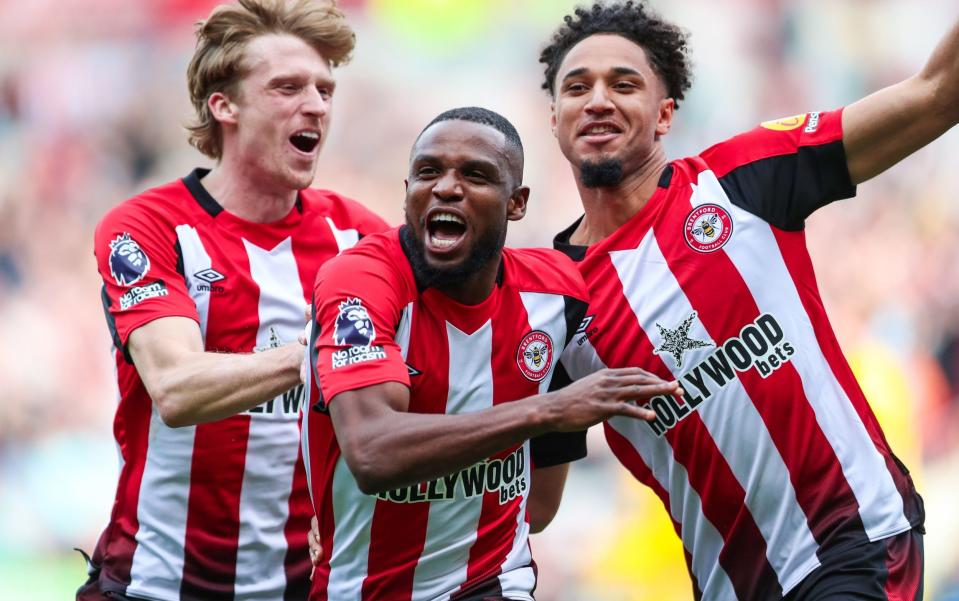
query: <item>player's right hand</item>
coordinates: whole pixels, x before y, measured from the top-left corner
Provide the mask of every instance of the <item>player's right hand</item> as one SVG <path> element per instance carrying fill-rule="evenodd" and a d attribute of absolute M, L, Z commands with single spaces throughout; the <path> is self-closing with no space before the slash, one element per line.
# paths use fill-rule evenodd
<path fill-rule="evenodd" d="M 310 579 L 312 582 L 313 576 L 313 572 L 316 566 L 322 561 L 323 555 L 323 551 L 321 543 L 320 543 L 317 518 L 314 515 L 311 519 L 311 528 L 308 534 L 309 551 L 312 564 L 312 567 L 310 571 Z"/>
<path fill-rule="evenodd" d="M 638 405 L 636 401 L 642 401 L 660 395 L 683 396 L 683 391 L 676 381 L 667 382 L 657 376 L 638 367 L 602 369 L 579 380 L 562 389 L 545 395 L 548 420 L 555 431 L 568 431 L 581 430 L 614 416 L 624 416 L 651 421 L 657 416 L 652 410 Z"/>

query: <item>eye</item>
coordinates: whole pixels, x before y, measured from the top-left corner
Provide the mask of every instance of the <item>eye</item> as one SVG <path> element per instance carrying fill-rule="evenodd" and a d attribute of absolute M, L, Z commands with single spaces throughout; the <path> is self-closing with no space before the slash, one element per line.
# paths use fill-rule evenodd
<path fill-rule="evenodd" d="M 285 83 L 278 87 L 283 92 L 289 94 L 296 93 L 300 89 L 299 85 L 292 83 Z"/>
<path fill-rule="evenodd" d="M 614 89 L 618 91 L 631 91 L 637 88 L 638 86 L 632 82 L 628 81 L 617 81 L 613 86 Z"/>
<path fill-rule="evenodd" d="M 583 83 L 570 83 L 565 89 L 566 92 L 572 94 L 579 94 L 588 91 L 588 86 Z"/>
<path fill-rule="evenodd" d="M 482 171 L 478 170 L 469 170 L 464 174 L 468 180 L 474 183 L 483 184 L 487 183 L 491 180 L 488 174 Z"/>
<path fill-rule="evenodd" d="M 436 176 L 439 172 L 435 167 L 429 166 L 422 166 L 417 168 L 415 173 L 418 178 L 424 179 Z"/>
<path fill-rule="evenodd" d="M 318 87 L 318 91 L 321 97 L 325 100 L 329 100 L 333 95 L 333 89 L 325 87 Z"/>

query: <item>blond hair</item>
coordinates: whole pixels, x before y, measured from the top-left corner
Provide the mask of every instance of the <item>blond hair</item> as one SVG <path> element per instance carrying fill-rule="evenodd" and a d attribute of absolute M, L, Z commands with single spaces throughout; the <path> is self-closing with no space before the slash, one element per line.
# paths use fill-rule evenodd
<path fill-rule="evenodd" d="M 187 71 L 190 98 L 196 112 L 196 119 L 188 126 L 190 143 L 205 155 L 215 159 L 221 158 L 223 148 L 220 125 L 213 116 L 208 104 L 209 97 L 216 92 L 229 93 L 236 92 L 236 85 L 245 74 L 244 54 L 247 43 L 255 37 L 267 34 L 289 34 L 300 38 L 313 47 L 334 67 L 348 62 L 355 43 L 355 35 L 341 11 L 336 8 L 335 1 L 297 0 L 293 3 L 282 0 L 239 0 L 238 4 L 221 5 L 214 9 L 206 20 L 198 22 L 196 29 L 197 45 Z"/>

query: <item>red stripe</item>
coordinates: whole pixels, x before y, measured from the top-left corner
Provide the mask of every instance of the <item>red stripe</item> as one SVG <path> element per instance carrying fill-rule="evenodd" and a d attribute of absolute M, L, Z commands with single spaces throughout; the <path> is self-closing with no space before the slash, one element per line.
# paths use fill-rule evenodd
<path fill-rule="evenodd" d="M 864 531 L 858 515 L 858 503 L 843 473 L 839 460 L 818 424 L 814 410 L 806 398 L 802 381 L 792 362 L 788 362 L 764 379 L 755 369 L 739 372 L 738 377 L 762 419 L 787 468 L 800 505 L 815 539 L 820 545 L 862 542 Z M 657 238 L 669 266 L 709 334 L 719 344 L 738 335 L 742 328 L 760 316 L 760 310 L 744 280 L 725 251 L 697 255 L 692 262 L 689 255 L 693 252 L 679 236 L 667 235 L 672 231 L 682 231 L 686 210 L 673 210 L 656 231 L 665 233 Z M 716 282 L 722 282 L 722 302 L 716 302 Z M 791 316 L 773 316 L 783 321 Z M 771 248 L 764 251 L 772 253 L 778 249 Z M 701 277 L 704 272 L 710 274 L 709 278 Z"/>
<path fill-rule="evenodd" d="M 234 587 L 239 529 L 239 508 L 249 433 L 250 415 L 238 415 L 223 420 L 196 426 L 184 549 L 184 563 L 181 599 L 232 600 Z M 250 277 L 249 285 L 229 288 L 229 294 L 210 294 L 206 344 L 207 351 L 250 352 L 255 345 L 259 323 L 258 306 L 259 288 Z M 242 240 L 233 238 L 214 241 L 201 232 L 205 248 L 212 259 L 212 266 L 232 264 L 233 268 L 249 274 L 249 260 Z"/>
<path fill-rule="evenodd" d="M 903 500 L 905 516 L 914 524 L 918 523 L 922 514 L 911 478 L 896 465 L 891 449 L 874 414 L 842 352 L 828 319 L 819 292 L 811 260 L 806 247 L 804 232 L 787 232 L 772 228 L 789 273 L 795 284 L 804 308 L 812 323 L 816 338 L 833 374 L 858 414 L 877 450 L 881 454 Z"/>
<path fill-rule="evenodd" d="M 313 492 L 316 503 L 314 509 L 318 519 L 321 543 L 325 551 L 323 561 L 315 568 L 310 597 L 310 601 L 327 601 L 328 597 L 326 586 L 329 580 L 330 567 L 329 560 L 333 544 L 334 531 L 333 494 L 333 475 L 340 453 L 329 415 L 307 409 L 305 416 L 308 420 L 310 467 L 310 475 L 314 488 Z"/>
<path fill-rule="evenodd" d="M 285 601 L 300 600 L 306 598 L 310 585 L 309 575 L 312 568 L 309 558 L 308 543 L 306 536 L 314 510 L 310 500 L 301 446 L 298 450 L 288 506 L 288 519 L 284 529 L 287 547 L 284 563 L 287 585 L 284 596 Z M 293 237 L 291 247 L 299 277 L 304 308 L 310 304 L 316 273 L 320 265 L 336 255 L 337 249 L 326 222 L 317 211 L 310 211 L 304 216 L 312 221 L 324 221 L 305 227 L 301 227 Z M 316 456 L 316 460 L 320 463 L 326 460 L 326 454 Z M 309 391 L 304 390 L 308 400 Z"/>
<path fill-rule="evenodd" d="M 118 384 L 122 392 L 121 401 L 114 419 L 113 431 L 124 463 L 120 475 L 110 523 L 99 539 L 93 558 L 94 562 L 102 566 L 104 578 L 126 585 L 130 584 L 132 560 L 137 544 L 135 538 L 139 528 L 137 510 L 147 454 L 152 403 L 134 367 L 124 360 L 122 353 L 118 351 L 114 353 L 117 364 Z"/>
<path fill-rule="evenodd" d="M 884 589 L 889 601 L 921 601 L 923 588 L 923 567 L 924 561 L 921 546 L 922 542 L 921 535 L 911 530 L 884 540 L 886 548 L 886 562 L 887 576 Z"/>
<path fill-rule="evenodd" d="M 376 503 L 371 530 L 370 551 L 368 561 L 368 575 L 363 584 L 363 599 L 408 599 L 412 594 L 415 569 L 425 544 L 430 504 L 426 502 L 405 504 L 380 501 Z M 445 414 L 448 395 L 449 352 L 445 322 L 419 311 L 422 305 L 418 302 L 414 308 L 407 363 L 422 372 L 429 370 L 430 375 L 411 376 L 411 412 Z"/>
<path fill-rule="evenodd" d="M 719 560 L 741 598 L 766 598 L 781 594 L 777 576 L 766 558 L 766 542 L 745 505 L 745 493 L 702 421 L 698 412 L 693 412 L 664 436 L 672 447 L 674 460 L 686 468 L 689 484 L 700 495 L 704 515 L 717 529 L 725 541 Z M 587 282 L 614 281 L 619 290 L 615 293 L 607 288 L 601 293 L 594 292 L 593 298 L 602 298 L 605 315 L 610 323 L 599 328 L 605 335 L 593 342 L 606 365 L 612 367 L 635 365 L 641 366 L 666 379 L 672 378 L 670 371 L 659 357 L 654 354 L 652 344 L 640 327 L 619 281 L 617 272 L 606 254 L 603 267 L 587 277 Z M 637 232 L 633 247 L 638 244 L 642 232 Z M 744 548 L 750 550 L 749 556 L 743 553 Z M 621 344 L 622 340 L 629 340 L 630 344 Z"/>
<path fill-rule="evenodd" d="M 508 289 L 509 294 L 502 294 L 499 306 L 492 320 L 492 351 L 493 403 L 495 405 L 520 399 L 538 394 L 539 384 L 524 377 L 517 367 L 517 352 L 521 340 L 532 328 L 529 322 L 527 311 L 518 293 L 513 289 Z M 476 541 L 470 550 L 466 581 L 459 589 L 463 590 L 502 573 L 502 566 L 514 544 L 520 511 L 523 506 L 523 497 L 519 496 L 501 505 L 497 492 L 487 492 L 484 496 L 478 527 Z M 519 445 L 493 456 L 497 458 L 505 458 L 515 451 Z"/>

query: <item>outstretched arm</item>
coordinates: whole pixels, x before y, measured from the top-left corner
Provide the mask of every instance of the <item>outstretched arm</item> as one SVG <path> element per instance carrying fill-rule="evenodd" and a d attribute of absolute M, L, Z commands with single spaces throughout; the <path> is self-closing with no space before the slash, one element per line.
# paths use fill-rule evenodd
<path fill-rule="evenodd" d="M 959 122 L 959 22 L 957 22 L 940 42 L 920 73 L 906 80 L 876 92 L 846 107 L 843 113 L 843 139 L 851 179 L 857 184 L 874 177 L 932 141 Z"/>
<path fill-rule="evenodd" d="M 620 368 L 598 372 L 558 391 L 497 405 L 482 411 L 453 415 L 408 413 L 409 389 L 400 383 L 388 382 L 337 394 L 328 405 L 339 445 L 360 489 L 368 495 L 443 476 L 482 460 L 513 445 L 545 432 L 581 430 L 615 415 L 650 420 L 654 413 L 631 402 L 662 394 L 679 394 L 677 382 L 666 382 L 639 368 Z"/>

